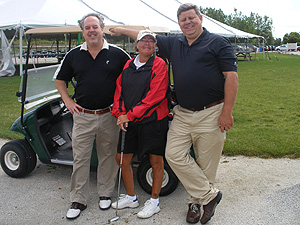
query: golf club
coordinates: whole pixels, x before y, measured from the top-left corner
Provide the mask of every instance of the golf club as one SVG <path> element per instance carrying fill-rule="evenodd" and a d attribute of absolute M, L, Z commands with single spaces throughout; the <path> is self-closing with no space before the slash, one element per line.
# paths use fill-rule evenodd
<path fill-rule="evenodd" d="M 116 210 L 115 208 L 116 213 L 115 217 L 112 218 L 107 221 L 110 223 L 116 221 L 120 218 L 118 215 L 118 205 L 120 193 L 120 184 L 121 178 L 122 166 L 123 156 L 125 141 L 125 133 L 124 131 L 120 131 L 122 132 L 121 139 L 121 156 L 119 168 L 119 173 L 118 186 L 117 197 Z"/>

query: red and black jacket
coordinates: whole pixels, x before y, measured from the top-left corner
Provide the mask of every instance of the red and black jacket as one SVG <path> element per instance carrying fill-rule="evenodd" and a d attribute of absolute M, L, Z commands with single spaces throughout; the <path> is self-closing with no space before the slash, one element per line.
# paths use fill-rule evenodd
<path fill-rule="evenodd" d="M 145 65 L 137 69 L 134 63 L 134 59 L 128 60 L 121 74 L 118 78 L 116 84 L 116 89 L 114 97 L 113 112 L 112 110 L 113 116 L 118 117 L 121 115 L 126 114 L 128 119 L 133 122 L 139 122 L 144 123 L 165 118 L 169 114 L 168 101 L 168 90 L 169 84 L 168 73 L 165 61 L 159 57 L 152 55 Z"/>

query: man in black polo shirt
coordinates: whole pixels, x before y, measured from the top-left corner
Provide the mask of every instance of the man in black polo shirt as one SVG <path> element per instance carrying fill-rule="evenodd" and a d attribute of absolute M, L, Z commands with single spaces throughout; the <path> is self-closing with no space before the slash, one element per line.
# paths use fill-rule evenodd
<path fill-rule="evenodd" d="M 116 120 L 111 113 L 111 109 L 117 78 L 120 74 L 126 62 L 130 57 L 126 52 L 119 48 L 108 44 L 103 37 L 103 27 L 104 29 L 103 17 L 97 14 L 88 14 L 81 19 L 80 25 L 85 42 L 81 45 L 71 50 L 65 57 L 61 65 L 56 72 L 57 76 L 55 82 L 57 88 L 67 108 L 73 115 L 72 145 L 74 161 L 71 182 L 70 200 L 73 203 L 67 213 L 67 218 L 72 219 L 77 218 L 82 210 L 86 208 L 88 196 L 89 180 L 90 160 L 94 141 L 96 137 L 96 144 L 98 161 L 97 178 L 97 190 L 100 198 L 99 205 L 100 209 L 108 209 L 111 205 L 111 201 L 110 197 L 115 187 L 115 180 L 118 170 L 118 166 L 115 160 L 115 156 L 117 151 L 118 133 L 119 129 L 116 125 Z M 71 99 L 67 91 L 66 82 L 71 80 L 74 77 L 77 82 L 75 90 L 75 101 Z"/>
<path fill-rule="evenodd" d="M 169 164 L 191 196 L 186 221 L 190 223 L 197 223 L 199 219 L 202 224 L 207 223 L 214 214 L 215 208 L 222 198 L 222 193 L 214 185 L 217 170 L 224 144 L 225 134 L 233 125 L 233 119 L 232 112 L 236 97 L 238 85 L 237 64 L 237 59 L 229 42 L 226 38 L 210 33 L 202 26 L 202 18 L 199 8 L 195 5 L 187 3 L 180 6 L 177 13 L 178 23 L 184 35 L 180 36 L 166 36 L 156 35 L 157 42 L 160 52 L 169 59 L 172 64 L 174 83 L 178 105 L 173 109 L 174 117 L 168 133 L 166 152 L 166 157 Z M 137 31 L 118 27 L 110 30 L 115 35 L 124 34 L 136 39 Z M 190 148 L 193 144 L 195 159 L 188 155 Z M 202 204 L 204 212 L 200 220 L 200 207 Z"/>

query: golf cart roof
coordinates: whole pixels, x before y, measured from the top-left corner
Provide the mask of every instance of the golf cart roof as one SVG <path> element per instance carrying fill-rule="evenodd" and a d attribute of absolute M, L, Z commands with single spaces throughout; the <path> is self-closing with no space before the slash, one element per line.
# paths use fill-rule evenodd
<path fill-rule="evenodd" d="M 79 26 L 66 26 L 62 27 L 52 27 L 38 28 L 30 29 L 25 32 L 25 34 L 58 34 L 73 33 L 71 34 L 81 33 L 81 30 Z"/>
<path fill-rule="evenodd" d="M 49 35 L 50 34 L 65 34 L 69 33 L 74 34 L 83 32 L 79 26 L 64 26 L 62 27 L 52 27 L 38 28 L 30 29 L 25 32 L 25 34 L 37 34 L 41 35 L 45 34 Z M 141 30 L 148 29 L 156 33 L 168 33 L 171 31 L 167 28 L 163 27 L 149 26 L 151 27 L 139 26 L 121 26 L 123 27 L 137 30 Z M 105 26 L 104 29 L 104 33 L 106 34 L 110 34 L 109 28 L 118 27 L 116 26 Z"/>

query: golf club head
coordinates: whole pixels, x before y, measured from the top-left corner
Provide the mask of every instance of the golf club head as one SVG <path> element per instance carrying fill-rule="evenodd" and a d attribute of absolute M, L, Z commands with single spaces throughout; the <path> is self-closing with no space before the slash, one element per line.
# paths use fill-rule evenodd
<path fill-rule="evenodd" d="M 108 220 L 109 224 L 110 223 L 117 221 L 120 217 L 118 216 L 116 216 Z"/>

